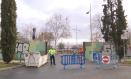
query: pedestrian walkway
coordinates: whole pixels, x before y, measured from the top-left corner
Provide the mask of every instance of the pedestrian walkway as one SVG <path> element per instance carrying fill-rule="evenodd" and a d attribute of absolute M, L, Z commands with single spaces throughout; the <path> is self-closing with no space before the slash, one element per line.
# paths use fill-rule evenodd
<path fill-rule="evenodd" d="M 98 69 L 97 70 L 96 65 L 89 63 L 85 64 L 83 69 L 80 69 L 79 65 L 70 65 L 65 69 L 67 70 L 64 70 L 64 66 L 60 64 L 60 58 L 59 54 L 56 58 L 56 63 L 55 67 L 53 64 L 51 67 L 50 63 L 47 64 L 39 68 L 25 67 L 18 68 L 10 70 L 2 71 L 0 71 L 0 79 L 130 79 L 131 77 L 130 75 L 131 71 L 131 67 L 124 66 L 120 67 L 117 69 Z"/>

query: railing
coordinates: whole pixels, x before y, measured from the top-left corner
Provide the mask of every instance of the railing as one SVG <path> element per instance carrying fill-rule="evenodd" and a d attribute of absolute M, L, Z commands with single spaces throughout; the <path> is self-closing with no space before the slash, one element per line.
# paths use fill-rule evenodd
<path fill-rule="evenodd" d="M 68 65 L 72 65 L 79 64 L 81 69 L 83 64 L 84 66 L 85 62 L 85 58 L 84 55 L 76 54 L 69 54 L 67 55 L 62 55 L 61 58 L 61 64 L 64 65 L 64 70 L 65 68 L 65 66 Z"/>

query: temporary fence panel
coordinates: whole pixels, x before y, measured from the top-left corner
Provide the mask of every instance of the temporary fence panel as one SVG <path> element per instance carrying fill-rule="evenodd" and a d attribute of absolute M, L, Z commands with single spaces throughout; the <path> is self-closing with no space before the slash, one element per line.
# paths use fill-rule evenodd
<path fill-rule="evenodd" d="M 79 64 L 81 69 L 83 64 L 84 66 L 85 62 L 85 58 L 84 55 L 76 54 L 69 54 L 67 55 L 62 55 L 61 58 L 61 64 L 64 65 L 64 70 L 65 68 L 65 66 L 68 65 L 72 65 Z"/>
<path fill-rule="evenodd" d="M 114 54 L 104 55 L 102 53 L 98 52 L 94 52 L 93 55 L 93 61 L 97 66 L 98 67 L 109 66 L 114 68 L 118 67 L 118 59 L 119 57 L 118 56 Z"/>

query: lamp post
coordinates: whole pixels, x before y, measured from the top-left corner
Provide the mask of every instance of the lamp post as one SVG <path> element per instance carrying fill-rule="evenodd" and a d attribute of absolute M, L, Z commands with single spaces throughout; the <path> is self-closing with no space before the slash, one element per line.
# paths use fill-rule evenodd
<path fill-rule="evenodd" d="M 90 30 L 91 38 L 90 39 L 92 44 L 92 29 L 91 18 L 91 3 L 90 5 L 90 9 L 87 13 L 86 11 L 86 14 L 90 14 Z"/>
<path fill-rule="evenodd" d="M 91 52 L 92 50 L 92 39 L 93 41 L 92 36 L 92 28 L 91 15 L 91 2 L 90 4 L 90 9 L 87 13 L 86 11 L 86 14 L 90 14 L 90 31 L 91 37 L 90 35 L 91 45 Z"/>

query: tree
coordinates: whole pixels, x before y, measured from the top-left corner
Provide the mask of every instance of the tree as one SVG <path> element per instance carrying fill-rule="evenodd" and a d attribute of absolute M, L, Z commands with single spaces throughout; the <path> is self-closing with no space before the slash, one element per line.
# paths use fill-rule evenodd
<path fill-rule="evenodd" d="M 44 41 L 47 45 L 47 48 L 50 48 L 51 45 L 50 44 L 53 39 L 54 41 L 54 37 L 52 33 L 50 32 L 43 32 L 38 36 L 38 40 Z"/>
<path fill-rule="evenodd" d="M 1 49 L 1 20 L 0 20 L 0 49 Z M 1 6 L 0 6 L 0 19 L 1 19 Z M 1 4 L 0 4 L 1 5 Z"/>
<path fill-rule="evenodd" d="M 95 14 L 95 15 L 92 20 L 92 27 L 93 29 L 92 34 L 93 32 L 92 38 L 94 39 L 91 39 L 95 42 L 99 42 L 103 40 L 101 30 L 102 26 L 101 15 L 99 14 Z"/>
<path fill-rule="evenodd" d="M 70 36 L 70 27 L 69 22 L 67 17 L 63 17 L 63 16 L 59 14 L 54 14 L 56 15 L 52 15 L 54 16 L 48 20 L 46 24 L 46 26 L 47 26 L 49 30 L 47 31 L 49 31 L 53 34 L 54 38 L 54 45 L 56 48 L 57 43 L 60 38 L 66 38 Z"/>
<path fill-rule="evenodd" d="M 103 27 L 102 27 L 101 31 L 104 36 L 103 38 L 104 38 L 106 42 L 112 41 L 114 43 L 117 55 L 119 55 L 120 60 L 123 56 L 123 49 L 121 49 L 121 45 L 122 47 L 124 43 L 122 41 L 121 36 L 123 33 L 123 29 L 124 31 L 127 27 L 126 19 L 124 13 L 123 9 L 122 2 L 121 0 L 107 0 L 107 4 L 104 4 L 104 7 L 103 12 L 104 16 L 102 18 Z"/>
<path fill-rule="evenodd" d="M 29 40 L 22 35 L 22 33 L 18 32 L 17 33 L 17 38 L 16 42 L 19 43 L 17 42 L 22 43 L 29 43 Z"/>
<path fill-rule="evenodd" d="M 104 14 L 102 18 L 103 27 L 101 29 L 102 35 L 103 33 L 103 37 L 105 40 L 106 41 L 110 40 L 109 39 L 109 21 L 110 23 L 109 19 L 108 10 L 106 3 L 105 5 L 102 6 L 104 6 L 103 13 Z"/>
<path fill-rule="evenodd" d="M 32 40 L 33 28 L 36 27 L 34 24 L 22 24 L 22 29 L 21 27 L 22 32 L 20 32 L 25 40 L 27 41 L 31 41 Z M 36 35 L 36 37 L 37 37 L 37 36 Z"/>
<path fill-rule="evenodd" d="M 16 45 L 16 4 L 15 0 L 2 0 L 1 7 L 1 26 L 2 30 L 1 35 L 1 45 L 2 51 L 3 61 L 7 63 L 8 63 L 13 59 L 15 51 Z"/>
<path fill-rule="evenodd" d="M 121 38 L 122 33 L 123 35 L 123 30 L 125 30 L 127 28 L 126 17 L 124 14 L 123 6 L 122 5 L 122 1 L 121 0 L 117 0 L 117 4 L 116 13 L 116 19 L 117 17 L 116 21 L 117 33 L 116 31 L 117 40 L 116 38 L 115 42 L 117 46 L 116 45 L 118 53 L 118 54 L 120 57 L 121 58 L 122 58 L 124 54 L 123 50 L 124 51 L 123 49 L 122 51 L 120 46 L 124 46 L 124 44 L 126 48 L 127 47 L 127 43 L 124 43 L 122 39 Z M 127 42 L 127 40 L 124 41 Z M 126 51 L 125 50 L 125 52 L 126 52 Z"/>
<path fill-rule="evenodd" d="M 58 46 L 59 49 L 64 49 L 65 47 L 64 43 L 59 43 Z"/>
<path fill-rule="evenodd" d="M 42 41 L 49 42 L 53 40 L 54 38 L 52 33 L 50 32 L 42 32 L 38 37 L 38 39 Z"/>

